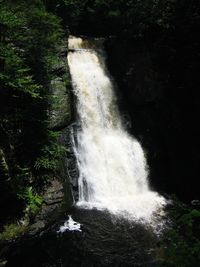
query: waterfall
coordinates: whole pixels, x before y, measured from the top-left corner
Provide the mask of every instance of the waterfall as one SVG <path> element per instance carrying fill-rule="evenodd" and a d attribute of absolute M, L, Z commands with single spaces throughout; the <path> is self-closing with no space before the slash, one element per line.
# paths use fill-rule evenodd
<path fill-rule="evenodd" d="M 157 193 L 150 190 L 148 182 L 148 170 L 144 152 L 138 141 L 127 133 L 123 126 L 116 102 L 116 97 L 113 82 L 106 69 L 101 39 L 90 41 L 75 37 L 70 36 L 68 43 L 69 47 L 68 62 L 73 84 L 73 89 L 77 99 L 77 110 L 80 127 L 77 131 L 77 143 L 73 145 L 76 156 L 79 170 L 79 199 L 76 205 L 86 208 L 106 209 L 111 213 L 116 215 L 125 217 L 131 220 L 138 220 L 147 222 L 151 222 L 155 214 L 161 213 L 166 200 Z"/>

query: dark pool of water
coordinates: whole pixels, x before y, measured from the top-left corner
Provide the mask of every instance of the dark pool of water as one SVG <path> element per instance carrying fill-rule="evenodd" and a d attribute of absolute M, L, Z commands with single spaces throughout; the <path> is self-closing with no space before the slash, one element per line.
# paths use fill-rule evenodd
<path fill-rule="evenodd" d="M 63 267 L 145 267 L 154 267 L 158 265 L 152 255 L 152 251 L 156 246 L 158 239 L 152 232 L 140 224 L 131 223 L 111 217 L 108 213 L 94 210 L 90 211 L 89 210 L 73 209 L 70 213 L 75 221 L 80 222 L 82 226 L 82 232 L 74 231 L 66 231 L 62 234 L 58 234 L 59 227 L 68 219 L 67 217 L 51 227 L 51 228 L 40 236 L 29 238 L 13 245 L 7 254 L 5 253 L 4 257 L 7 262 L 6 266 L 18 267 L 52 267 L 56 266 Z"/>

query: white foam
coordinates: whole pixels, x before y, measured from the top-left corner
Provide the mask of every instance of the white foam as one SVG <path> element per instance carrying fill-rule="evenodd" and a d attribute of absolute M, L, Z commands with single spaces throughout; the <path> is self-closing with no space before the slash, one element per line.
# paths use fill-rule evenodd
<path fill-rule="evenodd" d="M 82 231 L 81 228 L 81 224 L 73 220 L 71 215 L 69 215 L 69 219 L 63 224 L 65 225 L 60 226 L 60 229 L 56 232 L 58 233 L 62 233 L 68 230 L 69 231 L 77 231 L 81 232 Z"/>

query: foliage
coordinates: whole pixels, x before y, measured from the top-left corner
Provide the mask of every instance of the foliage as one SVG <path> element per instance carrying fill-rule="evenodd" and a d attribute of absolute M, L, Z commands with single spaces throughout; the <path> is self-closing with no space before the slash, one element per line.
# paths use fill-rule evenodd
<path fill-rule="evenodd" d="M 173 0 L 120 0 L 116 1 L 112 0 L 96 0 L 92 1 L 88 0 L 57 0 L 55 1 L 47 0 L 46 3 L 48 9 L 53 12 L 58 14 L 63 20 L 63 24 L 67 26 L 72 33 L 82 34 L 107 36 L 114 35 L 126 38 L 133 38 L 137 39 L 144 38 L 154 38 L 159 37 L 160 34 L 164 36 L 166 34 L 181 30 L 188 31 L 191 25 L 198 25 L 199 21 L 199 1 Z"/>
<path fill-rule="evenodd" d="M 20 194 L 19 193 L 19 197 L 25 200 L 26 206 L 25 210 L 24 211 L 25 215 L 29 215 L 27 216 L 32 217 L 36 215 L 40 210 L 41 206 L 43 202 L 43 198 L 39 195 L 38 194 L 33 192 L 33 188 L 31 187 L 27 187 L 24 192 Z"/>
<path fill-rule="evenodd" d="M 48 176 L 49 172 L 55 170 L 60 150 L 58 143 L 58 138 L 52 137 L 53 134 L 49 132 L 48 128 L 49 116 L 49 110 L 52 105 L 50 95 L 50 87 L 51 79 L 55 76 L 54 69 L 54 64 L 58 57 L 58 51 L 63 33 L 59 18 L 46 10 L 44 3 L 40 0 L 32 1 L 16 0 L 0 1 L 0 28 L 1 32 L 0 41 L 0 81 L 1 85 L 0 90 L 0 146 L 3 164 L 6 169 L 6 173 L 0 181 L 1 195 L 0 204 L 2 209 L 6 212 L 6 205 L 2 205 L 6 200 L 12 207 L 12 201 L 16 202 L 16 198 L 20 192 L 24 192 L 24 198 L 28 213 L 35 213 L 39 204 L 40 200 L 36 192 L 43 189 L 44 181 Z M 0 174 L 5 172 L 5 168 L 0 166 Z"/>
<path fill-rule="evenodd" d="M 96 0 L 92 1 L 88 0 L 80 1 L 82 0 L 57 0 L 54 6 L 50 0 L 46 2 L 48 8 L 53 11 L 58 13 L 63 19 L 65 24 L 69 26 L 72 31 L 77 31 L 85 33 L 107 35 L 111 34 L 128 35 L 133 35 L 137 38 L 141 36 L 153 26 L 167 29 L 173 26 L 169 23 L 173 18 L 175 10 L 176 0 L 173 1 L 169 0 L 145 0 L 147 1 L 135 0 L 131 1 L 123 0 L 113 1 L 115 0 Z"/>
<path fill-rule="evenodd" d="M 200 253 L 199 255 L 200 247 L 200 230 L 199 226 L 200 220 L 200 209 L 191 208 L 177 201 L 176 201 L 170 215 L 173 220 L 173 227 L 169 229 L 165 236 L 163 241 L 164 253 L 164 259 L 160 266 L 165 267 L 189 267 L 198 266 L 200 259 Z"/>
<path fill-rule="evenodd" d="M 28 229 L 27 226 L 22 225 L 18 223 L 12 223 L 10 224 L 6 224 L 4 227 L 4 229 L 2 233 L 0 233 L 0 240 L 11 240 L 16 238 L 24 234 L 27 230 Z"/>
<path fill-rule="evenodd" d="M 42 170 L 40 169 L 51 171 L 56 171 L 57 165 L 58 167 L 58 162 L 61 156 L 62 156 L 66 149 L 65 148 L 62 144 L 60 144 L 58 140 L 60 135 L 59 132 L 48 131 L 49 137 L 49 141 L 48 145 L 44 146 L 43 150 L 42 148 L 42 153 L 41 157 L 37 158 L 34 166 L 36 170 Z"/>

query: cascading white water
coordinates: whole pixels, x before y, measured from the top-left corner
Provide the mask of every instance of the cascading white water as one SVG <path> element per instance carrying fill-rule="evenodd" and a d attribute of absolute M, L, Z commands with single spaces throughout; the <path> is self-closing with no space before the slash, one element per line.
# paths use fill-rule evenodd
<path fill-rule="evenodd" d="M 130 219 L 141 220 L 152 223 L 155 213 L 160 213 L 165 203 L 165 199 L 149 189 L 148 180 L 148 172 L 144 153 L 138 141 L 129 135 L 123 127 L 116 103 L 116 98 L 112 81 L 108 74 L 104 60 L 103 52 L 100 39 L 98 42 L 85 40 L 71 36 L 68 41 L 69 49 L 71 50 L 68 54 L 68 62 L 72 79 L 74 91 L 77 97 L 77 108 L 80 124 L 80 129 L 77 134 L 77 144 L 74 148 L 76 155 L 80 174 L 79 179 L 79 200 L 77 205 L 88 208 L 106 209 L 112 213 L 123 216 Z"/>

